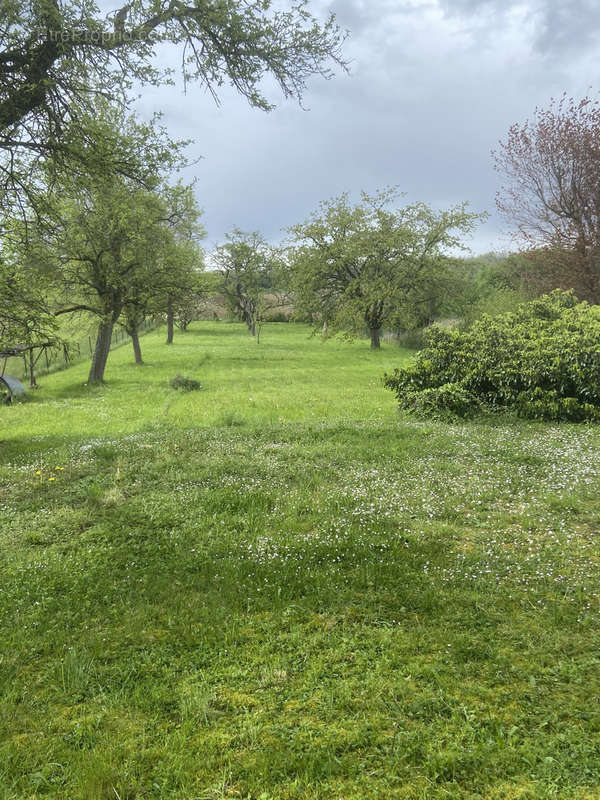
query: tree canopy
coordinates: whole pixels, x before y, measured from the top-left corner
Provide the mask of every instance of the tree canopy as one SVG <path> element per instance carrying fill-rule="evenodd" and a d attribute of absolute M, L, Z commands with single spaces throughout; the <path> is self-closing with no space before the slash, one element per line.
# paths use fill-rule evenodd
<path fill-rule="evenodd" d="M 515 233 L 528 252 L 530 281 L 537 282 L 541 290 L 557 287 L 573 288 L 581 298 L 600 304 L 600 102 L 586 97 L 579 102 L 564 95 L 545 109 L 536 109 L 533 119 L 511 127 L 506 140 L 494 154 L 496 168 L 505 181 L 496 199 L 499 209 L 516 229 Z"/>
<path fill-rule="evenodd" d="M 133 0 L 114 12 L 104 16 L 91 0 L 0 0 L 0 185 L 5 198 L 18 199 L 32 191 L 36 164 L 50 160 L 72 162 L 82 155 L 72 143 L 95 137 L 85 122 L 93 116 L 99 97 L 126 103 L 134 82 L 155 84 L 171 80 L 170 74 L 156 67 L 156 47 L 170 41 L 181 49 L 181 72 L 186 83 L 194 81 L 217 100 L 221 87 L 228 82 L 256 108 L 272 108 L 261 87 L 264 76 L 271 75 L 285 96 L 301 99 L 308 78 L 316 74 L 329 78 L 335 65 L 345 67 L 340 51 L 345 35 L 338 27 L 332 14 L 323 24 L 308 13 L 305 0 L 293 4 L 288 11 L 276 10 L 270 0 L 195 0 L 191 4 L 175 0 Z M 63 136 L 67 126 L 76 132 L 71 138 Z"/>
<path fill-rule="evenodd" d="M 437 212 L 421 202 L 397 208 L 398 192 L 392 188 L 371 196 L 363 192 L 361 204 L 352 205 L 347 194 L 326 202 L 306 221 L 289 229 L 294 241 L 289 262 L 290 281 L 298 310 L 344 331 L 369 330 L 372 348 L 379 349 L 382 325 L 393 322 L 394 327 L 409 327 L 429 321 L 448 274 L 446 251 L 461 247 L 461 237 L 470 231 L 481 216 L 467 211 L 465 203 L 447 211 Z"/>

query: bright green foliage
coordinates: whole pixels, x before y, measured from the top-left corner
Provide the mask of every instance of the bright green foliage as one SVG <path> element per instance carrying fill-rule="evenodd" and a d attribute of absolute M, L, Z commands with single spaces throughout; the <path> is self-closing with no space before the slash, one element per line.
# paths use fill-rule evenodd
<path fill-rule="evenodd" d="M 231 313 L 246 324 L 251 335 L 260 337 L 260 331 L 267 312 L 285 304 L 287 297 L 276 292 L 271 293 L 266 298 L 266 289 L 272 286 L 280 267 L 280 263 L 276 253 L 261 236 L 258 232 L 245 233 L 235 228 L 227 237 L 227 242 L 217 248 L 213 255 L 213 260 L 220 278 L 218 289 L 224 296 Z"/>
<path fill-rule="evenodd" d="M 557 291 L 520 306 L 517 312 L 493 317 L 485 315 L 464 332 L 433 327 L 428 334 L 426 348 L 419 353 L 414 364 L 385 377 L 385 384 L 396 393 L 401 407 L 429 416 L 441 413 L 467 416 L 480 408 L 512 408 L 526 418 L 579 421 L 600 419 L 600 308 L 577 302 L 572 292 Z"/>
<path fill-rule="evenodd" d="M 173 288 L 183 285 L 194 264 L 194 243 L 178 241 L 168 220 L 170 215 L 187 214 L 186 209 L 178 209 L 175 200 L 178 193 L 185 193 L 185 189 L 154 192 L 114 179 L 84 181 L 78 185 L 79 193 L 62 198 L 55 208 L 55 224 L 49 233 L 41 229 L 38 250 L 40 259 L 55 275 L 55 282 L 60 288 L 64 303 L 57 313 L 89 312 L 100 319 L 99 337 L 112 331 L 112 327 L 122 316 L 127 330 L 133 335 L 149 310 L 158 306 Z M 97 375 L 90 375 L 90 380 L 102 380 L 103 366 Z"/>
<path fill-rule="evenodd" d="M 481 216 L 467 211 L 464 204 L 443 212 L 436 212 L 421 202 L 395 209 L 398 192 L 393 189 L 370 196 L 363 192 L 361 204 L 351 206 L 347 194 L 321 204 L 320 209 L 305 222 L 290 228 L 296 245 L 290 252 L 290 284 L 293 289 L 298 310 L 318 322 L 326 323 L 335 329 L 353 333 L 369 330 L 372 349 L 378 349 L 384 323 L 396 329 L 414 328 L 431 321 L 449 275 L 448 249 L 461 247 L 461 236 L 469 232 Z"/>
<path fill-rule="evenodd" d="M 54 316 L 45 298 L 44 291 L 44 282 L 30 270 L 12 259 L 5 248 L 4 258 L 0 260 L 0 350 L 7 349 L 17 345 L 30 345 L 58 340 L 58 327 Z"/>
<path fill-rule="evenodd" d="M 191 187 L 166 185 L 164 174 L 149 172 L 145 156 L 149 155 L 149 163 L 164 150 L 164 168 L 169 169 L 177 155 L 178 147 L 165 145 L 153 126 L 143 125 L 103 107 L 93 124 L 111 141 L 110 152 L 120 152 L 127 161 L 135 150 L 138 168 L 135 179 L 96 170 L 80 174 L 66 173 L 46 196 L 43 217 L 32 220 L 20 243 L 22 255 L 53 286 L 57 314 L 84 312 L 92 314 L 99 319 L 98 336 L 89 381 L 101 381 L 103 377 L 113 326 L 120 320 L 133 339 L 136 361 L 142 363 L 137 330 L 146 315 L 163 310 L 171 298 L 195 285 L 195 270 L 202 270 L 202 262 L 196 241 L 204 232 L 198 224 L 199 213 Z"/>

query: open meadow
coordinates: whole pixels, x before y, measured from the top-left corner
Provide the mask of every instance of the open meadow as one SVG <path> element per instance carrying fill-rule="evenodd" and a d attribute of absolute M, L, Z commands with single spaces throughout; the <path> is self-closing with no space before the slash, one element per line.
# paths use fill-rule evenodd
<path fill-rule="evenodd" d="M 600 434 L 596 425 L 525 423 L 507 414 L 455 425 L 400 417 L 393 394 L 382 386 L 382 375 L 412 357 L 392 344 L 370 352 L 368 342 L 322 341 L 302 325 L 267 323 L 258 347 L 241 324 L 201 322 L 165 346 L 163 329 L 141 337 L 145 366 L 134 367 L 128 345 L 110 353 L 104 385 L 86 387 L 87 363 L 45 377 L 26 403 L 0 408 L 0 800 L 218 800 L 383 800 L 600 798 Z M 201 381 L 202 391 L 177 392 L 168 383 L 178 373 Z"/>

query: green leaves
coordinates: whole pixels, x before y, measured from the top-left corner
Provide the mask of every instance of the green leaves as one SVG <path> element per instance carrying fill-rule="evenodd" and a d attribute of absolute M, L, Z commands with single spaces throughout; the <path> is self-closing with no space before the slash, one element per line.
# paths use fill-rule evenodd
<path fill-rule="evenodd" d="M 409 328 L 429 319 L 441 297 L 441 291 L 448 268 L 447 250 L 461 246 L 461 238 L 471 230 L 482 215 L 469 213 L 465 203 L 443 212 L 437 212 L 421 202 L 399 208 L 395 206 L 401 194 L 395 189 L 387 189 L 371 196 L 362 192 L 362 203 L 352 206 L 347 194 L 326 202 L 305 222 L 289 229 L 295 241 L 290 260 L 290 274 L 299 310 L 346 332 L 368 329 L 374 334 L 386 323 L 396 327 Z"/>
<path fill-rule="evenodd" d="M 427 347 L 419 353 L 413 365 L 385 377 L 385 385 L 396 393 L 401 407 L 415 410 L 426 416 L 436 416 L 441 409 L 465 417 L 481 405 L 491 408 L 512 408 L 525 418 L 580 421 L 600 419 L 600 308 L 577 302 L 572 292 L 557 291 L 520 306 L 516 312 L 493 317 L 485 315 L 466 332 L 444 330 L 434 327 L 428 335 Z"/>
<path fill-rule="evenodd" d="M 272 291 L 279 277 L 281 262 L 278 253 L 268 245 L 258 232 L 245 233 L 235 228 L 227 237 L 227 242 L 217 247 L 212 257 L 220 278 L 218 287 L 226 299 L 230 312 L 246 324 L 252 336 L 258 332 L 268 310 L 285 305 L 288 296 Z M 267 289 L 271 291 L 267 296 Z"/>

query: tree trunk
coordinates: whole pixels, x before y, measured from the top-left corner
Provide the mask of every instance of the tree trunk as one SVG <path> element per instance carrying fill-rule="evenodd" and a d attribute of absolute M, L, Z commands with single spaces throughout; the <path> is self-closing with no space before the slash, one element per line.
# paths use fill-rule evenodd
<path fill-rule="evenodd" d="M 371 344 L 370 345 L 371 349 L 380 349 L 380 345 L 381 327 L 372 327 L 370 331 Z"/>
<path fill-rule="evenodd" d="M 167 306 L 167 337 L 166 344 L 169 345 L 173 343 L 174 333 L 174 313 L 172 300 L 169 296 Z"/>
<path fill-rule="evenodd" d="M 99 327 L 94 350 L 91 367 L 88 379 L 88 383 L 95 383 L 103 381 L 105 368 L 110 348 L 112 333 L 114 324 L 112 320 L 101 322 Z"/>
<path fill-rule="evenodd" d="M 128 331 L 132 341 L 135 360 L 136 365 L 142 365 L 143 362 L 140 343 L 139 336 L 137 328 Z"/>
<path fill-rule="evenodd" d="M 322 332 L 322 338 L 327 340 L 328 336 L 328 323 L 326 319 L 323 323 Z"/>
<path fill-rule="evenodd" d="M 32 390 L 38 388 L 37 382 L 35 376 L 34 369 L 35 363 L 33 350 L 29 350 L 29 386 Z"/>

